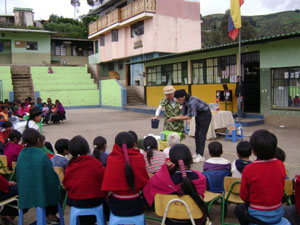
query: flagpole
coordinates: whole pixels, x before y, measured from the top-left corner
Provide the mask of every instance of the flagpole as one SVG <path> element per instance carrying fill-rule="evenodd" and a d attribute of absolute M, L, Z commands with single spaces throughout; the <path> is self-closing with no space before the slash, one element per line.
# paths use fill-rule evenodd
<path fill-rule="evenodd" d="M 239 29 L 239 77 L 240 77 L 239 81 L 239 85 L 241 88 L 242 78 L 243 80 L 242 73 L 242 67 L 241 52 L 241 35 L 242 31 L 240 27 Z M 239 101 L 241 101 L 237 104 L 240 104 L 241 109 L 243 107 L 241 99 L 241 89 L 239 92 Z M 240 116 L 238 116 L 239 120 L 239 124 L 241 121 L 241 120 Z"/>

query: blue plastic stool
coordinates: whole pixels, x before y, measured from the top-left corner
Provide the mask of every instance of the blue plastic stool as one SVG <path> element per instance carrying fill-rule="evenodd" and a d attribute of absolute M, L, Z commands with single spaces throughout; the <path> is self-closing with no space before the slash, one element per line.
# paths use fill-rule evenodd
<path fill-rule="evenodd" d="M 145 225 L 145 219 L 144 214 L 139 215 L 135 216 L 127 217 L 121 217 L 114 215 L 111 211 L 110 216 L 109 225 Z"/>
<path fill-rule="evenodd" d="M 207 178 L 208 184 L 207 186 L 209 186 L 208 191 L 216 193 L 223 193 L 224 191 L 224 178 L 227 176 L 231 176 L 231 172 L 230 171 L 220 170 L 214 170 L 210 171 L 205 171 L 201 173 Z"/>
<path fill-rule="evenodd" d="M 93 208 L 83 208 L 71 207 L 70 214 L 70 225 L 77 225 L 78 217 L 81 216 L 95 215 L 97 220 L 97 225 L 107 225 L 103 210 L 103 204 L 102 204 L 98 206 Z"/>
<path fill-rule="evenodd" d="M 45 208 L 43 208 L 37 207 L 36 210 L 37 225 L 46 225 L 46 217 Z M 59 213 L 60 225 L 65 225 L 61 205 L 62 204 L 58 203 L 58 209 Z M 21 209 L 19 209 L 19 216 L 18 225 L 23 225 L 23 210 Z"/>
<path fill-rule="evenodd" d="M 243 141 L 244 137 L 243 136 L 243 129 L 241 125 L 241 124 L 236 123 L 234 124 L 229 124 L 231 125 L 227 126 L 225 139 L 226 142 L 229 138 L 230 139 L 233 141 L 231 142 L 235 142 L 240 139 Z M 233 127 L 234 126 L 236 128 L 234 129 L 235 128 L 232 129 L 232 133 L 233 134 L 229 135 L 229 127 Z M 241 134 L 239 135 L 237 134 L 237 130 L 240 129 Z"/>

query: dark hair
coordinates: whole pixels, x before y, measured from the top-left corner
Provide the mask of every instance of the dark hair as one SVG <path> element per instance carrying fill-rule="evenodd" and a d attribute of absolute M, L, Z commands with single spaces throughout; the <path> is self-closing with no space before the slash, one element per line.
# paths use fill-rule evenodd
<path fill-rule="evenodd" d="M 46 139 L 47 138 L 43 135 L 41 135 L 41 139 L 40 142 L 43 143 Z"/>
<path fill-rule="evenodd" d="M 276 158 L 281 161 L 284 162 L 285 162 L 286 156 L 285 152 L 280 148 L 278 146 L 276 149 L 275 158 Z"/>
<path fill-rule="evenodd" d="M 70 162 L 76 158 L 81 155 L 87 155 L 90 151 L 90 149 L 88 143 L 85 138 L 82 138 L 84 137 L 78 135 L 78 136 L 73 137 L 69 142 L 68 145 L 68 149 L 71 155 L 72 155 L 72 160 L 71 158 Z"/>
<path fill-rule="evenodd" d="M 215 141 L 211 142 L 208 146 L 209 152 L 212 157 L 219 157 L 223 154 L 222 145 L 221 143 L 217 141 Z"/>
<path fill-rule="evenodd" d="M 23 133 L 22 136 L 22 140 L 26 147 L 28 147 L 37 146 L 41 139 L 41 137 L 40 133 L 36 130 L 32 128 L 26 128 Z"/>
<path fill-rule="evenodd" d="M 46 141 L 44 146 L 49 150 L 54 153 L 54 151 L 51 143 L 47 141 Z"/>
<path fill-rule="evenodd" d="M 12 123 L 8 121 L 3 121 L 2 126 L 2 128 L 8 128 L 12 127 Z"/>
<path fill-rule="evenodd" d="M 249 142 L 247 141 L 243 141 L 239 143 L 236 148 L 237 149 L 237 153 L 238 153 L 240 157 L 244 158 L 246 157 L 250 157 L 252 152 L 251 151 L 251 147 Z"/>
<path fill-rule="evenodd" d="M 14 139 L 20 140 L 22 136 L 22 135 L 19 131 L 15 130 L 13 130 L 9 133 L 8 137 L 10 141 L 14 141 Z"/>
<path fill-rule="evenodd" d="M 252 149 L 255 153 L 257 157 L 257 159 L 262 160 L 268 160 L 274 158 L 275 156 L 277 144 L 277 139 L 275 135 L 266 130 L 262 129 L 263 130 L 258 130 L 253 133 L 250 139 L 250 144 Z"/>
<path fill-rule="evenodd" d="M 3 106 L 2 107 L 2 111 L 5 109 L 9 109 L 9 107 L 5 105 Z"/>
<path fill-rule="evenodd" d="M 55 148 L 58 153 L 62 155 L 63 153 L 64 155 L 64 150 L 68 150 L 69 140 L 67 139 L 58 139 L 55 144 Z"/>
<path fill-rule="evenodd" d="M 157 141 L 154 137 L 150 136 L 148 136 L 144 139 L 143 143 L 144 147 L 144 149 L 147 153 L 147 160 L 151 166 L 151 160 L 153 157 L 153 152 L 154 148 L 156 151 L 158 147 Z"/>
<path fill-rule="evenodd" d="M 100 136 L 99 136 L 95 138 L 93 142 L 94 147 L 93 156 L 98 159 L 100 160 L 100 153 L 103 148 L 104 150 L 104 148 L 107 143 L 106 139 L 104 137 Z"/>
<path fill-rule="evenodd" d="M 134 140 L 135 144 L 138 145 L 138 137 L 136 133 L 136 132 L 130 130 L 130 131 L 127 132 L 132 135 Z"/>
<path fill-rule="evenodd" d="M 125 144 L 126 144 L 127 148 L 132 148 L 134 144 L 134 140 L 131 134 L 127 132 L 120 132 L 115 138 L 115 144 L 122 148 L 122 145 Z M 129 163 L 129 162 L 126 161 L 125 164 L 125 174 L 127 183 L 131 190 L 134 190 L 134 174 L 132 169 Z"/>
<path fill-rule="evenodd" d="M 182 144 L 177 144 L 172 147 L 171 148 L 169 154 L 171 162 L 175 164 L 175 169 L 180 170 L 178 161 L 181 160 L 183 161 L 185 166 L 189 169 L 193 161 L 191 153 L 189 149 L 186 145 Z M 204 201 L 200 198 L 198 193 L 194 185 L 188 176 L 182 177 L 182 181 L 181 192 L 184 194 L 190 195 L 191 197 L 196 203 L 201 210 L 203 214 L 203 218 L 205 219 L 209 216 L 208 209 Z"/>

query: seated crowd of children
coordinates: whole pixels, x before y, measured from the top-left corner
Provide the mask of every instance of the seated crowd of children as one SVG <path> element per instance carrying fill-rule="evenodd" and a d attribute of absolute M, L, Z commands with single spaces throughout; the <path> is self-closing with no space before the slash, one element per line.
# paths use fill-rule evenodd
<path fill-rule="evenodd" d="M 33 127 L 26 126 L 23 132 L 13 130 L 9 133 L 5 144 L 4 153 L 7 157 L 8 167 L 11 168 L 12 162 L 17 162 L 16 173 L 16 182 L 9 182 L 0 175 L 0 200 L 19 194 L 19 208 L 25 210 L 38 206 L 46 209 L 47 219 L 54 222 L 60 221 L 56 215 L 58 211 L 57 205 L 61 200 L 61 184 L 53 167 L 62 167 L 64 171 L 63 185 L 68 194 L 67 205 L 81 208 L 91 208 L 103 204 L 107 221 L 110 215 L 114 215 L 123 217 L 140 215 L 144 213 L 146 203 L 152 206 L 156 194 L 168 194 L 189 195 L 203 212 L 203 218 L 195 220 L 197 224 L 205 224 L 209 216 L 208 208 L 203 200 L 207 186 L 207 180 L 203 172 L 190 169 L 193 162 L 192 155 L 188 147 L 180 142 L 179 136 L 173 133 L 168 136 L 168 143 L 169 147 L 162 152 L 158 151 L 158 143 L 154 137 L 148 135 L 143 141 L 144 155 L 138 147 L 138 135 L 133 131 L 121 132 L 116 135 L 113 148 L 110 154 L 106 154 L 107 140 L 101 136 L 96 137 L 92 143 L 94 148 L 92 154 L 87 140 L 81 136 L 75 136 L 70 140 L 62 138 L 56 141 L 54 152 L 50 143 Z M 210 158 L 204 162 L 203 171 L 212 171 L 217 170 L 228 171 L 234 177 L 241 178 L 240 198 L 246 203 L 237 205 L 235 209 L 235 215 L 241 224 L 299 224 L 300 201 L 299 190 L 300 177 L 296 178 L 296 205 L 284 208 L 282 202 L 286 172 L 283 162 L 285 158 L 284 152 L 277 147 L 277 139 L 275 135 L 266 130 L 258 130 L 250 137 L 250 142 L 244 141 L 237 145 L 237 158 L 233 163 L 221 157 L 223 152 L 221 143 L 214 141 L 208 145 Z M 19 214 L 16 210 L 6 206 L 0 214 L 7 224 L 13 224 L 13 219 Z M 95 216 L 82 216 L 79 223 L 85 225 L 95 224 L 96 220 Z M 189 220 L 176 220 L 168 218 L 165 225 L 191 224 Z M 251 152 L 257 158 L 250 163 Z M 71 154 L 71 160 L 66 159 L 67 154 Z M 35 120 L 36 115 L 30 119 Z"/>

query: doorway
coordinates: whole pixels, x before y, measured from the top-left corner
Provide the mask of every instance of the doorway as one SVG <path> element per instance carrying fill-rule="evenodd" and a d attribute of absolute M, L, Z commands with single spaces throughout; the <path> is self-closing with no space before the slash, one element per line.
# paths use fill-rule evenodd
<path fill-rule="evenodd" d="M 246 53 L 242 54 L 242 58 L 243 80 L 245 92 L 244 101 L 244 112 L 249 113 L 260 113 L 260 69 L 259 52 L 253 52 L 249 53 Z"/>

